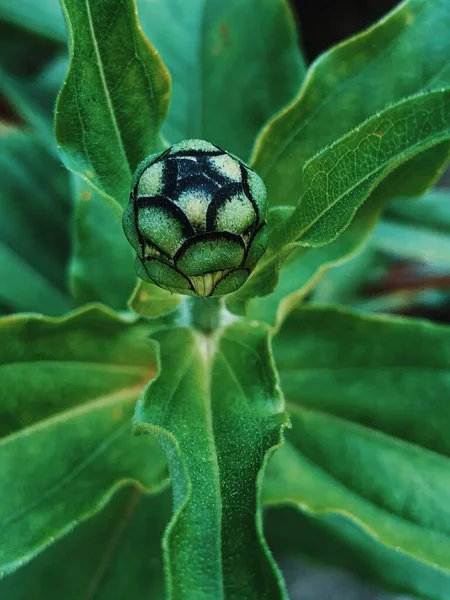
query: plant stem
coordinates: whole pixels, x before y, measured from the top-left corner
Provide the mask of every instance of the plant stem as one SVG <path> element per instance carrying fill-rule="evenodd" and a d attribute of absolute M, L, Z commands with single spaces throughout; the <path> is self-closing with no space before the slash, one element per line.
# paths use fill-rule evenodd
<path fill-rule="evenodd" d="M 196 329 L 206 334 L 208 334 L 217 329 L 220 323 L 220 314 L 222 309 L 222 305 L 220 299 L 212 298 L 189 298 L 190 318 L 190 324 Z"/>

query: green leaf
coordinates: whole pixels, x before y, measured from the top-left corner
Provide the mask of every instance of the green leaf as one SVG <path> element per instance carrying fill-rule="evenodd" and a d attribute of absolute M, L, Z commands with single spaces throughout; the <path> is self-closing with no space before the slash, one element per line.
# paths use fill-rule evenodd
<path fill-rule="evenodd" d="M 402 198 L 393 203 L 389 208 L 386 215 L 387 219 L 380 224 L 375 231 L 374 242 L 379 249 L 391 255 L 416 261 L 430 263 L 440 267 L 445 267 L 449 265 L 450 248 L 448 235 L 450 231 L 450 196 L 447 189 L 435 189 L 422 198 L 414 200 Z"/>
<path fill-rule="evenodd" d="M 241 322 L 231 325 L 220 332 L 219 337 L 210 338 L 188 329 L 165 330 L 155 336 L 161 345 L 161 375 L 147 390 L 137 409 L 136 418 L 137 431 L 150 432 L 157 437 L 167 456 L 173 487 L 174 515 L 164 537 L 165 560 L 168 583 L 168 598 L 187 600 L 191 598 L 234 598 L 238 592 L 240 597 L 263 599 L 286 598 L 280 576 L 263 538 L 259 501 L 259 487 L 268 457 L 279 447 L 286 419 L 271 360 L 266 328 L 257 324 Z"/>
<path fill-rule="evenodd" d="M 167 291 L 159 287 L 140 280 L 136 286 L 132 295 L 129 301 L 129 307 L 136 313 L 148 318 L 154 318 L 166 315 L 170 313 L 180 306 L 183 300 L 182 296 Z"/>
<path fill-rule="evenodd" d="M 401 595 L 395 595 L 395 599 L 408 600 L 412 598 L 410 589 L 423 590 L 419 597 L 423 600 L 445 600 L 448 596 L 448 577 L 420 562 L 405 556 L 394 548 L 386 547 L 362 527 L 348 519 L 345 514 L 324 514 L 310 515 L 291 508 L 272 508 L 266 512 L 265 524 L 268 539 L 275 552 L 282 556 L 291 556 L 296 555 L 308 563 L 312 562 L 344 569 L 353 572 L 358 580 L 364 580 L 379 588 L 386 588 Z M 389 583 L 380 582 L 379 571 L 386 571 L 383 579 Z M 391 595 L 381 593 L 374 598 L 391 598 Z M 430 590 L 438 592 L 430 596 Z M 351 596 L 359 600 L 360 596 Z"/>
<path fill-rule="evenodd" d="M 131 433 L 131 418 L 136 400 L 146 382 L 156 374 L 154 347 L 148 340 L 149 326 L 119 317 L 102 307 L 91 307 L 59 319 L 25 315 L 6 317 L 0 320 L 0 478 L 2 485 L 0 492 L 0 528 L 2 532 L 2 544 L 0 550 L 0 575 L 15 570 L 58 538 L 72 530 L 76 524 L 102 508 L 114 491 L 126 483 L 137 480 L 143 489 L 151 490 L 160 487 L 165 475 L 165 463 L 153 440 L 135 439 Z"/>
<path fill-rule="evenodd" d="M 399 199 L 390 205 L 386 215 L 388 219 L 407 224 L 416 225 L 442 233 L 450 233 L 450 190 L 445 188 L 438 188 L 431 191 L 425 196 L 409 202 L 407 197 Z"/>
<path fill-rule="evenodd" d="M 328 243 L 337 237 L 348 225 L 356 211 L 378 184 L 397 167 L 431 147 L 449 139 L 450 135 L 450 88 L 412 97 L 381 112 L 318 154 L 305 165 L 303 175 L 305 190 L 298 205 L 287 222 L 280 230 L 273 233 L 272 242 L 276 248 L 298 239 L 304 246 L 320 246 Z"/>
<path fill-rule="evenodd" d="M 303 300 L 308 293 L 312 290 L 324 274 L 332 267 L 342 264 L 357 254 L 364 247 L 371 232 L 376 224 L 380 213 L 384 206 L 385 199 L 380 195 L 377 201 L 363 206 L 347 230 L 333 243 L 323 247 L 310 249 L 300 248 L 294 250 L 292 258 L 284 266 L 279 275 L 279 282 L 273 293 L 263 298 L 248 298 L 249 302 L 248 309 L 244 303 L 243 307 L 250 318 L 262 320 L 273 326 L 277 329 L 299 301 Z"/>
<path fill-rule="evenodd" d="M 344 257 L 341 261 L 327 269 L 314 288 L 310 297 L 310 303 L 326 305 L 346 305 L 358 302 L 364 285 L 376 278 L 380 273 L 384 273 L 385 266 L 387 261 L 386 257 L 381 257 L 370 240 L 360 251 L 348 257 Z"/>
<path fill-rule="evenodd" d="M 8 306 L 11 311 L 36 311 L 44 314 L 59 315 L 74 308 L 73 300 L 32 267 L 10 248 L 0 240 L 0 279 L 1 283 L 0 290 L 0 301 Z"/>
<path fill-rule="evenodd" d="M 48 314 L 59 314 L 73 307 L 73 303 L 66 292 L 66 267 L 69 251 L 69 205 L 66 173 L 42 143 L 34 137 L 14 128 L 0 127 L 0 178 L 2 185 L 0 196 L 0 246 L 1 296 L 12 309 L 38 311 Z"/>
<path fill-rule="evenodd" d="M 390 200 L 404 194 L 411 196 L 423 193 L 434 183 L 448 161 L 449 149 L 448 143 L 443 143 L 429 149 L 394 170 L 376 187 L 366 202 L 359 210 L 347 229 L 335 240 L 328 245 L 317 248 L 304 248 L 298 242 L 287 247 L 276 255 L 262 260 L 249 279 L 240 290 L 226 298 L 227 308 L 238 315 L 249 314 L 252 318 L 264 320 L 271 325 L 280 324 L 297 302 L 303 299 L 314 287 L 330 268 L 336 267 L 353 258 L 365 245 L 383 209 Z M 269 223 L 273 222 L 272 230 L 283 228 L 293 211 L 293 207 L 275 207 L 269 215 Z"/>
<path fill-rule="evenodd" d="M 58 162 L 36 138 L 13 127 L 0 126 L 0 177 L 2 184 L 0 198 L 2 218 L 0 222 L 0 238 L 15 249 L 39 271 L 46 275 L 57 284 L 63 285 L 65 277 L 65 269 L 69 248 L 68 222 L 70 213 L 67 175 Z"/>
<path fill-rule="evenodd" d="M 38 74 L 48 61 L 52 59 L 61 50 L 60 46 L 56 45 L 52 42 L 34 34 L 28 30 L 7 22 L 0 18 L 0 64 L 2 69 L 14 77 L 21 78 L 32 77 Z"/>
<path fill-rule="evenodd" d="M 123 600 L 126 596 L 132 599 L 143 598 L 164 600 L 164 584 L 161 542 L 163 530 L 170 516 L 171 499 L 169 489 L 158 495 L 146 496 L 134 487 L 127 486 L 118 492 L 108 505 L 97 515 L 78 526 L 75 530 L 54 544 L 18 572 L 0 580 L 0 595 L 9 600 L 20 600 L 31 595 L 36 600 L 77 600 L 94 597 L 98 600 Z"/>
<path fill-rule="evenodd" d="M 132 174 L 141 160 L 161 146 L 160 129 L 167 111 L 170 91 L 169 75 L 159 56 L 143 35 L 138 25 L 134 0 L 108 0 L 100 3 L 91 0 L 81 3 L 76 0 L 61 0 L 66 16 L 70 39 L 71 62 L 68 75 L 59 95 L 56 112 L 56 135 L 62 158 L 68 168 L 86 178 L 123 206 L 128 199 Z"/>
<path fill-rule="evenodd" d="M 66 33 L 63 18 L 58 0 L 39 0 L 39 3 L 32 0 L 17 0 L 13 2 L 9 0 L 0 0 L 0 19 L 13 23 L 18 26 L 28 29 L 39 35 L 49 38 L 58 42 L 65 42 L 66 38 Z"/>
<path fill-rule="evenodd" d="M 317 531 L 325 559 L 342 563 L 342 547 L 354 545 L 350 556 L 360 555 L 380 583 L 435 600 L 444 600 L 450 593 L 449 463 L 450 449 L 448 434 L 450 411 L 448 400 L 450 385 L 450 329 L 425 322 L 365 316 L 337 310 L 316 308 L 297 310 L 284 325 L 274 344 L 275 356 L 293 425 L 286 444 L 270 464 L 265 482 L 264 501 L 270 505 L 290 505 L 298 509 Z M 298 549 L 308 550 L 308 540 L 297 539 Z M 338 540 L 332 549 L 326 546 L 331 534 Z M 352 567 L 359 569 L 357 559 Z"/>
<path fill-rule="evenodd" d="M 190 0 L 186 2 L 167 0 L 158 3 L 141 0 L 138 5 L 140 19 L 143 29 L 162 56 L 173 77 L 173 100 L 164 133 L 172 143 L 191 138 L 202 138 L 217 144 L 246 160 L 251 150 L 256 135 L 269 118 L 291 100 L 303 80 L 305 67 L 298 45 L 295 23 L 286 0 L 261 0 L 256 3 L 250 0 L 230 0 L 226 2 L 219 0 Z"/>
<path fill-rule="evenodd" d="M 100 301 L 116 309 L 124 309 L 136 283 L 133 251 L 122 230 L 122 210 L 118 204 L 100 192 L 80 177 L 74 176 L 72 180 L 73 197 L 75 202 L 74 223 L 74 248 L 70 266 L 71 290 L 76 299 L 81 303 Z"/>
<path fill-rule="evenodd" d="M 420 227 L 397 223 L 386 220 L 383 220 L 377 227 L 374 233 L 374 243 L 379 250 L 392 256 L 399 258 L 413 260 L 444 267 L 450 265 L 450 238 L 448 234 L 440 233 Z"/>
<path fill-rule="evenodd" d="M 45 143 L 50 151 L 56 155 L 57 151 L 53 128 L 53 112 L 57 93 L 61 86 L 67 69 L 67 58 L 64 54 L 50 60 L 34 77 L 19 77 L 0 67 L 0 72 L 2 79 L 3 92 L 16 111 L 33 129 L 33 134 Z"/>
<path fill-rule="evenodd" d="M 447 0 L 409 0 L 402 3 L 384 19 L 366 31 L 344 42 L 323 55 L 313 64 L 295 101 L 266 127 L 257 144 L 252 165 L 264 180 L 268 188 L 268 197 L 272 205 L 295 204 L 308 187 L 303 168 L 311 157 L 368 118 L 392 104 L 420 91 L 437 89 L 450 84 L 450 69 L 448 59 L 450 48 L 450 6 Z"/>

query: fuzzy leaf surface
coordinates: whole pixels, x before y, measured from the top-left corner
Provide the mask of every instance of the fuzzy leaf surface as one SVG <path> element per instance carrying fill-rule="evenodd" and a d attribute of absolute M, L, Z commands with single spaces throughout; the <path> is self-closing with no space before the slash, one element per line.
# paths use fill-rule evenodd
<path fill-rule="evenodd" d="M 304 246 L 321 246 L 335 239 L 348 225 L 359 207 L 382 180 L 393 170 L 432 146 L 440 144 L 450 138 L 450 88 L 418 95 L 400 102 L 376 115 L 317 155 L 305 165 L 303 175 L 305 190 L 298 205 L 285 225 L 273 234 L 272 242 L 276 248 L 298 239 Z"/>
<path fill-rule="evenodd" d="M 340 310 L 316 308 L 296 310 L 286 322 L 274 342 L 274 351 L 293 426 L 287 436 L 288 442 L 271 462 L 265 482 L 264 499 L 268 504 L 294 506 L 322 537 L 313 540 L 298 538 L 298 552 L 321 544 L 324 559 L 340 564 L 344 561 L 343 548 L 353 547 L 349 556 L 358 556 L 353 567 L 367 573 L 379 583 L 422 597 L 443 600 L 448 597 L 450 586 L 449 502 L 450 494 L 448 426 L 450 421 L 449 389 L 450 329 L 425 322 L 366 316 Z M 330 536 L 334 536 L 336 542 L 328 547 Z"/>
<path fill-rule="evenodd" d="M 11 316 L 0 319 L 0 468 L 0 528 L 2 532 L 2 544 L 0 550 L 0 574 L 13 571 L 84 519 L 101 509 L 113 492 L 124 484 L 136 480 L 143 489 L 152 490 L 160 486 L 165 476 L 165 462 L 152 439 L 136 439 L 131 433 L 131 418 L 136 400 L 145 384 L 157 373 L 154 348 L 148 339 L 149 326 L 120 318 L 104 308 L 90 307 L 71 314 L 64 318 L 48 318 L 30 315 Z"/>
<path fill-rule="evenodd" d="M 170 93 L 169 75 L 161 59 L 145 37 L 138 25 L 135 0 L 107 0 L 100 2 L 88 0 L 81 3 L 76 0 L 61 0 L 69 31 L 71 60 L 68 74 L 59 96 L 56 111 L 56 135 L 61 155 L 67 167 L 86 178 L 123 206 L 128 199 L 132 174 L 141 160 L 161 146 L 160 129 L 167 112 Z"/>
<path fill-rule="evenodd" d="M 118 492 L 100 513 L 82 523 L 72 532 L 51 546 L 16 573 L 9 575 L 0 581 L 0 594 L 9 600 L 21 600 L 29 595 L 38 600 L 77 600 L 94 597 L 98 600 L 121 600 L 125 597 L 165 600 L 161 540 L 164 529 L 170 516 L 171 500 L 169 490 L 153 495 L 145 495 L 134 487 L 126 486 Z"/>
<path fill-rule="evenodd" d="M 167 456 L 173 486 L 174 514 L 164 538 L 165 562 L 168 579 L 168 598 L 186 600 L 204 598 L 232 599 L 239 598 L 271 599 L 286 598 L 280 576 L 263 537 L 259 501 L 259 487 L 267 459 L 281 443 L 281 431 L 286 419 L 270 356 L 267 328 L 257 324 L 237 323 L 226 328 L 215 338 L 206 338 L 190 329 L 179 328 L 160 332 L 155 337 L 161 344 L 161 375 L 148 388 L 137 409 L 136 418 L 137 431 L 151 433 L 157 437 Z"/>
<path fill-rule="evenodd" d="M 280 271 L 276 259 L 261 270 L 261 276 L 258 268 L 245 286 L 240 291 L 226 298 L 228 308 L 238 314 L 246 314 L 252 318 L 264 321 L 278 327 L 297 303 L 310 293 L 331 269 L 331 273 L 348 262 L 358 260 L 357 256 L 365 247 L 376 225 L 381 213 L 392 199 L 405 195 L 411 197 L 424 193 L 437 179 L 448 161 L 448 144 L 444 143 L 430 149 L 397 168 L 377 186 L 363 206 L 358 211 L 347 229 L 335 240 L 325 246 L 317 248 L 305 248 L 297 244 L 284 264 L 278 261 L 283 267 Z M 401 206 L 412 206 L 421 200 L 407 202 L 399 200 Z M 272 280 L 264 278 L 272 271 Z M 420 253 L 420 246 L 415 249 Z"/>
<path fill-rule="evenodd" d="M 409 0 L 403 2 L 386 17 L 367 30 L 344 42 L 319 57 L 311 67 L 295 102 L 269 123 L 258 140 L 251 164 L 263 178 L 268 188 L 269 202 L 273 205 L 296 205 L 308 186 L 303 169 L 312 156 L 376 113 L 405 98 L 423 91 L 437 89 L 450 85 L 450 69 L 448 59 L 450 48 L 450 6 L 447 0 Z"/>
<path fill-rule="evenodd" d="M 364 212 L 376 216 L 388 201 L 407 192 L 413 196 L 423 193 L 434 181 L 448 159 L 448 140 L 450 136 L 450 90 L 441 90 L 410 98 L 382 112 L 342 138 L 312 159 L 304 168 L 309 184 L 297 208 L 284 207 L 285 217 L 277 222 L 271 233 L 273 250 L 267 253 L 244 286 L 226 300 L 229 309 L 238 314 L 245 313 L 247 303 L 252 297 L 268 295 L 278 285 L 280 268 L 289 256 L 299 248 L 320 246 L 331 243 L 346 229 L 364 200 L 373 205 L 366 208 Z M 368 233 L 367 228 L 360 232 L 362 240 Z M 370 218 L 370 228 L 374 226 L 374 219 Z"/>

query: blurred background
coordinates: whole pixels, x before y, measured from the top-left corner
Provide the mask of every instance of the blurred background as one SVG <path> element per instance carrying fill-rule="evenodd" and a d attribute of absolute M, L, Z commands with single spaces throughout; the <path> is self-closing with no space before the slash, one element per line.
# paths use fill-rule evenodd
<path fill-rule="evenodd" d="M 61 32 L 61 22 L 50 10 L 44 27 L 40 25 L 38 32 L 23 28 L 11 7 L 14 0 L 0 0 L 0 314 L 31 310 L 60 314 L 76 306 L 68 290 L 66 273 L 71 247 L 71 203 L 68 176 L 57 155 L 52 139 L 51 108 L 67 67 L 65 37 Z M 311 302 L 343 303 L 363 310 L 419 316 L 441 322 L 450 322 L 450 196 L 446 187 L 450 187 L 450 176 L 448 171 L 443 176 L 437 188 L 420 200 L 393 202 L 362 253 L 342 266 L 329 271 L 309 298 Z M 343 0 L 336 2 L 321 0 L 291 0 L 299 26 L 301 44 L 307 63 L 311 63 L 321 52 L 375 22 L 398 3 L 393 0 Z M 319 568 L 289 556 L 278 556 L 286 575 L 292 600 L 386 600 L 392 597 L 370 588 L 339 570 Z M 21 0 L 33 12 L 34 0 Z M 33 299 L 28 291 L 33 288 Z"/>

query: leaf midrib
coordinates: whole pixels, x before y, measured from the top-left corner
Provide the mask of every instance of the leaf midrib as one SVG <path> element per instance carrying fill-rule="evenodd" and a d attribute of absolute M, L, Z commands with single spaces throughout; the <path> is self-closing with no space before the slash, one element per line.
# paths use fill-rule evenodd
<path fill-rule="evenodd" d="M 139 503 L 142 499 L 142 492 L 137 489 L 131 489 L 129 499 L 120 516 L 116 521 L 112 529 L 110 538 L 105 546 L 104 551 L 99 558 L 97 568 L 87 586 L 83 600 L 94 600 L 97 594 L 101 594 L 101 589 L 107 573 L 113 559 L 117 554 L 118 547 L 134 514 Z"/>
<path fill-rule="evenodd" d="M 301 455 L 304 459 L 340 487 L 348 494 L 357 499 L 361 502 L 374 507 L 381 512 L 402 523 L 409 525 L 418 530 L 424 532 L 431 532 L 445 539 L 450 539 L 450 533 L 420 523 L 395 512 L 388 508 L 363 495 L 358 491 L 352 488 L 346 483 L 296 447 L 295 443 L 290 440 L 288 442 L 297 453 Z M 308 408 L 303 409 L 307 412 L 322 414 L 336 420 L 346 421 L 350 423 L 356 428 L 372 432 L 378 437 L 384 437 L 393 439 L 400 445 L 416 445 L 413 443 L 409 443 L 379 431 L 375 431 L 365 426 L 325 412 Z M 301 408 L 288 402 L 286 406 L 289 412 L 301 414 L 303 407 Z M 331 507 L 326 508 L 324 506 L 319 512 L 328 513 L 333 513 L 340 512 L 341 509 L 336 510 Z M 448 461 L 448 457 L 444 457 L 434 452 L 419 446 L 421 451 L 427 452 Z M 297 499 L 291 497 L 297 504 L 304 505 L 304 501 Z M 361 519 L 357 520 L 367 526 Z M 312 512 L 317 512 L 313 508 Z"/>
<path fill-rule="evenodd" d="M 57 360 L 56 359 L 45 359 L 27 360 L 15 360 L 8 362 L 0 363 L 0 370 L 5 367 L 24 366 L 30 367 L 34 365 L 47 365 L 56 366 L 64 369 L 65 368 L 73 366 L 88 368 L 89 367 L 97 367 L 103 369 L 107 372 L 118 372 L 134 374 L 143 378 L 146 376 L 151 377 L 149 368 L 143 365 L 141 366 L 116 363 L 115 364 L 98 361 L 81 360 L 71 359 L 67 360 L 61 359 Z"/>
<path fill-rule="evenodd" d="M 303 132 L 322 109 L 333 100 L 333 95 L 330 91 L 325 99 L 320 103 L 307 120 L 300 124 L 299 128 L 296 126 L 292 127 L 291 133 L 287 136 L 279 146 L 279 149 L 272 159 L 268 166 L 261 174 L 264 180 L 268 179 L 269 174 L 276 165 L 281 156 L 286 152 L 290 144 Z M 400 36 L 391 41 L 377 57 L 376 59 L 369 62 L 364 67 L 358 74 L 352 77 L 347 77 L 344 82 L 340 84 L 339 88 L 344 89 L 348 87 L 350 83 L 360 78 L 364 75 L 366 70 L 371 70 L 373 65 L 379 62 L 389 50 L 392 45 L 400 40 L 405 35 L 404 29 Z M 304 79 L 304 91 L 299 97 L 296 102 L 300 102 L 301 98 L 309 90 L 307 87 L 318 67 L 329 55 L 328 51 L 327 53 L 318 58 L 317 62 L 311 68 L 311 74 Z M 404 9 L 405 4 L 401 3 L 376 24 L 360 35 L 368 35 L 375 28 L 398 12 Z M 430 78 L 431 82 L 449 65 L 446 65 Z M 348 39 L 341 43 L 333 51 L 348 43 Z M 415 15 L 418 16 L 426 8 L 424 7 Z M 427 85 L 425 83 L 419 90 L 426 89 Z M 251 159 L 251 165 L 255 163 L 255 159 Z"/>
<path fill-rule="evenodd" d="M 18 510 L 0 523 L 1 527 L 6 527 L 19 520 L 25 514 L 34 509 L 56 493 L 65 488 L 94 462 L 108 449 L 122 433 L 127 426 L 131 427 L 130 423 L 123 423 L 98 444 L 94 451 L 90 452 L 77 466 L 73 468 L 61 479 L 56 482 L 48 488 L 41 495 Z"/>
<path fill-rule="evenodd" d="M 377 177 L 382 173 L 387 174 L 391 172 L 404 161 L 401 157 L 413 155 L 416 148 L 423 146 L 423 151 L 432 145 L 432 140 L 440 139 L 445 140 L 449 135 L 447 126 L 446 130 L 441 130 L 428 137 L 425 139 L 408 146 L 407 150 L 395 155 L 392 159 L 387 159 L 381 164 L 368 172 L 362 177 L 357 180 L 354 184 L 347 188 L 330 203 L 311 221 L 296 234 L 296 238 L 301 242 L 301 237 L 306 233 L 326 214 L 343 199 L 372 178 L 372 184 L 377 182 Z M 291 218 L 291 220 L 298 216 L 301 211 L 303 201 L 309 192 L 310 192 L 314 186 L 310 185 L 303 194 Z M 355 151 L 355 149 L 346 151 L 348 152 L 339 160 L 343 160 L 349 154 Z M 366 137 L 359 142 L 358 147 L 368 138 Z M 305 163 L 305 169 L 307 169 L 309 163 Z M 356 211 L 360 204 L 354 207 Z M 311 161 L 316 160 L 313 157 Z M 420 94 L 417 98 L 421 98 Z"/>
<path fill-rule="evenodd" d="M 89 29 L 90 31 L 95 55 L 97 59 L 97 63 L 101 81 L 104 89 L 104 92 L 114 132 L 116 136 L 120 150 L 122 154 L 129 174 L 131 179 L 132 171 L 120 132 L 120 129 L 117 122 L 111 97 L 109 91 L 103 67 L 102 60 L 97 42 L 95 32 L 90 6 L 90 0 L 85 0 L 85 4 L 87 13 Z"/>
<path fill-rule="evenodd" d="M 139 384 L 123 388 L 120 390 L 103 396 L 95 397 L 81 405 L 76 406 L 52 415 L 17 431 L 0 439 L 0 448 L 8 443 L 12 443 L 17 439 L 28 436 L 33 433 L 38 432 L 47 428 L 76 418 L 91 411 L 114 406 L 115 404 L 136 402 L 137 398 L 142 390 L 144 383 Z"/>

